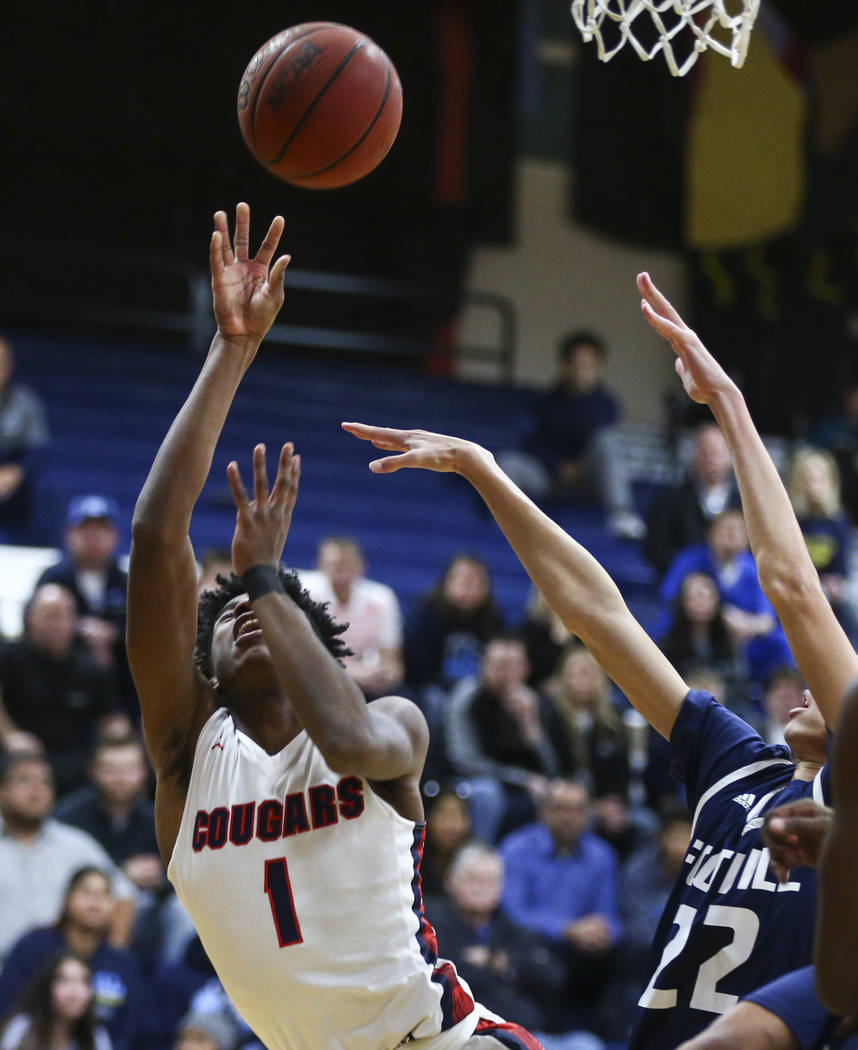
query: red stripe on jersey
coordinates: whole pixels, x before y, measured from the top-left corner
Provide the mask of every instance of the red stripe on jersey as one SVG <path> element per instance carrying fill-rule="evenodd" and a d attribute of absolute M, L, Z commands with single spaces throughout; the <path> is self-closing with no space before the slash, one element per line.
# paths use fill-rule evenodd
<path fill-rule="evenodd" d="M 418 939 L 424 958 L 429 962 L 433 964 L 438 955 L 437 936 L 425 913 L 422 891 L 422 883 L 421 870 L 425 841 L 425 825 L 416 825 L 412 847 L 413 871 L 412 886 L 414 897 L 413 909 L 419 921 Z"/>
<path fill-rule="evenodd" d="M 516 1024 L 507 1022 L 499 1023 L 484 1018 L 479 1021 L 474 1034 L 489 1034 L 493 1036 L 504 1046 L 512 1050 L 544 1050 L 542 1044 L 532 1035 L 520 1026 Z"/>
<path fill-rule="evenodd" d="M 436 968 L 436 976 L 442 977 L 446 982 L 452 997 L 452 1017 L 454 1025 L 472 1013 L 475 1007 L 474 1000 L 459 983 L 455 968 L 450 962 L 445 962 Z"/>

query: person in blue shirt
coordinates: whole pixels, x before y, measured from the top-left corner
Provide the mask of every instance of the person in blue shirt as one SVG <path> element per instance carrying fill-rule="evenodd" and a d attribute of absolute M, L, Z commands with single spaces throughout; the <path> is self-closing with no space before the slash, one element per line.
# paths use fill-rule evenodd
<path fill-rule="evenodd" d="M 637 710 L 669 743 L 674 774 L 684 781 L 692 820 L 692 842 L 653 942 L 653 974 L 640 999 L 629 1050 L 667 1050 L 693 1037 L 750 991 L 811 961 L 815 899 L 814 872 L 801 868 L 781 889 L 759 834 L 768 808 L 804 797 L 827 800 L 826 725 L 833 730 L 842 695 L 858 671 L 858 658 L 831 609 L 808 554 L 785 488 L 750 418 L 743 396 L 645 274 L 640 274 L 638 285 L 645 319 L 669 341 L 678 359 L 677 371 L 692 399 L 709 405 L 731 448 L 750 541 L 763 590 L 772 604 L 811 692 L 790 721 L 787 747 L 766 744 L 757 733 L 708 694 L 691 690 L 632 615 L 615 584 L 597 560 L 546 516 L 504 475 L 488 451 L 471 442 L 442 435 L 346 423 L 345 430 L 391 453 L 369 465 L 375 473 L 390 473 L 407 466 L 461 474 L 477 489 L 534 582 L 571 632 L 578 636 Z"/>
<path fill-rule="evenodd" d="M 541 807 L 541 820 L 513 831 L 501 841 L 500 850 L 505 865 L 504 910 L 516 922 L 560 945 L 571 946 L 585 953 L 603 954 L 614 944 L 621 932 L 617 897 L 618 864 L 613 849 L 587 828 L 593 815 L 588 789 L 580 782 L 558 779 L 550 783 Z"/>
<path fill-rule="evenodd" d="M 111 946 L 107 940 L 115 904 L 109 877 L 97 867 L 87 866 L 74 873 L 70 879 L 59 921 L 53 926 L 36 928 L 23 935 L 11 948 L 0 974 L 0 1016 L 6 1013 L 51 956 L 60 951 L 72 951 L 85 960 L 91 971 L 95 1020 L 107 1029 L 114 1050 L 128 1050 L 135 1038 L 141 1005 L 142 981 L 136 960 L 129 950 Z"/>
<path fill-rule="evenodd" d="M 677 554 L 661 584 L 660 599 L 668 607 L 675 603 L 685 580 L 692 574 L 705 574 L 715 580 L 722 603 L 723 615 L 735 644 L 746 659 L 752 682 L 763 683 L 774 669 L 793 663 L 788 644 L 772 607 L 761 587 L 754 558 L 748 547 L 747 534 L 741 510 L 729 508 L 717 515 L 709 526 L 706 542 L 686 548 Z M 667 633 L 672 621 L 671 615 L 665 615 L 658 634 Z"/>

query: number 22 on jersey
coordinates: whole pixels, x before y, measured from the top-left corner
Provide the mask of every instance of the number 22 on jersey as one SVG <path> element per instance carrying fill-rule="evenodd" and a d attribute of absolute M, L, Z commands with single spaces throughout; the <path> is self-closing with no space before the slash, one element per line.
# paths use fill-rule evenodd
<path fill-rule="evenodd" d="M 758 916 L 748 908 L 712 904 L 708 906 L 703 921 L 704 925 L 731 929 L 734 935 L 732 941 L 717 951 L 700 965 L 689 1005 L 693 1009 L 697 1009 L 714 1013 L 724 1013 L 738 1003 L 738 996 L 717 991 L 716 986 L 721 979 L 748 960 L 753 950 L 760 924 Z M 670 1009 L 677 1005 L 678 993 L 676 988 L 655 988 L 658 978 L 669 964 L 680 957 L 688 941 L 698 909 L 682 904 L 678 908 L 673 924 L 678 929 L 673 938 L 666 944 L 659 963 L 639 1001 L 641 1007 L 649 1009 Z"/>

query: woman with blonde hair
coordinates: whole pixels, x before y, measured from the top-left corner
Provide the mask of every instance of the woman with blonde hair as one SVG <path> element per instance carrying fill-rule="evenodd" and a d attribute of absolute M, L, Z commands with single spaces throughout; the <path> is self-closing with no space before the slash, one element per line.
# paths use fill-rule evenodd
<path fill-rule="evenodd" d="M 797 451 L 789 469 L 788 492 L 812 561 L 818 572 L 823 589 L 834 611 L 850 638 L 855 642 L 855 614 L 848 601 L 846 590 L 852 541 L 852 525 L 843 510 L 841 502 L 839 469 L 833 456 L 825 450 L 809 447 Z"/>
<path fill-rule="evenodd" d="M 564 767 L 564 774 L 588 779 L 594 798 L 610 795 L 627 796 L 629 782 L 628 742 L 624 722 L 613 702 L 610 681 L 587 648 L 575 639 L 564 649 L 557 664 L 550 691 L 558 718 L 556 747 Z"/>

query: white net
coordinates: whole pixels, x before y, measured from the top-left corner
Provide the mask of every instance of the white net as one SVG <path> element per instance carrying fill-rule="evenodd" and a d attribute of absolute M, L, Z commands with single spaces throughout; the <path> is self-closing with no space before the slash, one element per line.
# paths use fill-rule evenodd
<path fill-rule="evenodd" d="M 744 61 L 752 28 L 758 12 L 760 0 L 668 0 L 572 0 L 571 9 L 574 20 L 586 42 L 595 39 L 600 60 L 607 62 L 628 42 L 642 60 L 650 60 L 662 52 L 672 76 L 685 76 L 701 53 L 709 49 L 729 58 L 734 67 L 740 68 Z"/>

